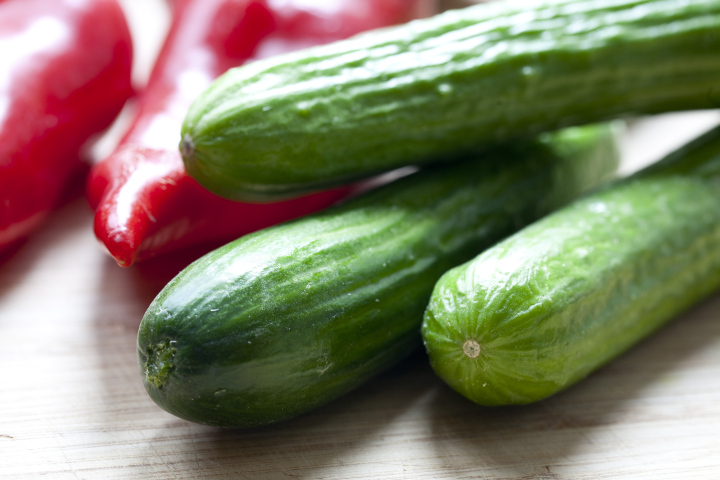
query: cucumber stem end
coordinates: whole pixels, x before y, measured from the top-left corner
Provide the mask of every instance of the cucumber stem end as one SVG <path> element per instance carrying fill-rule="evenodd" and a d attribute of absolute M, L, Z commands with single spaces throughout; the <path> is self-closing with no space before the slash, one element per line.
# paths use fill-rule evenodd
<path fill-rule="evenodd" d="M 181 155 L 185 160 L 192 158 L 194 154 L 195 148 L 192 138 L 189 134 L 185 134 L 182 139 L 180 146 Z"/>
<path fill-rule="evenodd" d="M 481 345 L 476 341 L 472 339 L 468 339 L 463 345 L 463 351 L 466 356 L 470 358 L 476 358 L 480 355 L 481 349 Z"/>
<path fill-rule="evenodd" d="M 174 359 L 177 349 L 174 345 L 177 342 L 167 339 L 157 344 L 148 346 L 146 350 L 147 352 L 147 360 L 145 364 L 145 374 L 147 383 L 154 385 L 158 389 L 162 389 L 167 382 L 170 374 L 175 369 Z"/>

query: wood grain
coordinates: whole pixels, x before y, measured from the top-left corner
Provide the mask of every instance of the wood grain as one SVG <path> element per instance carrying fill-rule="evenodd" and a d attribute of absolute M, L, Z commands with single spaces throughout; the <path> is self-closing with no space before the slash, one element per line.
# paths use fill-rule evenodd
<path fill-rule="evenodd" d="M 77 191 L 36 235 L 0 260 L 0 479 L 46 478 L 103 479 L 522 479 L 720 479 L 720 296 L 715 297 L 682 316 L 624 356 L 566 392 L 535 405 L 515 408 L 480 408 L 454 393 L 433 375 L 422 352 L 339 401 L 295 420 L 261 429 L 229 431 L 191 424 L 163 412 L 148 398 L 141 383 L 135 355 L 135 338 L 142 314 L 162 285 L 198 251 L 121 269 L 98 246 L 92 234 L 90 211 Z M 720 119 L 718 112 L 666 116 L 634 124 L 624 142 L 624 173 L 637 169 Z M 133 9 L 143 2 L 125 2 Z"/>

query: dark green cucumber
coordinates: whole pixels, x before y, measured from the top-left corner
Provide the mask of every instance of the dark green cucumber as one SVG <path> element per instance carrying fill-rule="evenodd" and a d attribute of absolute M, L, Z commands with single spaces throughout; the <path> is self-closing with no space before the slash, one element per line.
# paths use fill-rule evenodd
<path fill-rule="evenodd" d="M 423 339 L 435 372 L 453 388 L 476 403 L 487 405 L 521 404 L 540 400 L 573 384 L 636 343 L 664 323 L 720 287 L 720 126 L 685 147 L 659 164 L 613 186 L 583 198 L 529 226 L 466 263 L 447 272 L 436 285 L 423 322 Z"/>
<path fill-rule="evenodd" d="M 489 159 L 419 172 L 328 211 L 248 235 L 205 256 L 185 269 L 158 295 L 143 318 L 138 337 L 139 366 L 146 389 L 158 405 L 177 416 L 200 423 L 230 427 L 258 425 L 293 417 L 338 397 L 398 361 L 421 344 L 419 328 L 433 285 L 445 270 L 468 259 L 486 247 L 609 176 L 618 160 L 608 127 L 584 127 L 542 137 L 542 141 L 496 150 Z"/>
<path fill-rule="evenodd" d="M 250 202 L 293 195 L 401 166 L 465 158 L 486 144 L 621 115 L 716 107 L 720 102 L 720 0 L 533 0 L 496 2 L 450 12 L 397 27 L 369 33 L 342 42 L 261 61 L 229 71 L 196 100 L 188 112 L 182 131 L 181 147 L 187 172 L 204 186 L 222 196 Z"/>

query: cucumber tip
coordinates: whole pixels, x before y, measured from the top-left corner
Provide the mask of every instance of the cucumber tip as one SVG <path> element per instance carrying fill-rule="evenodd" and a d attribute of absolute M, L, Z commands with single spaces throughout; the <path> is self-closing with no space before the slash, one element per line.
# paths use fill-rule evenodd
<path fill-rule="evenodd" d="M 170 374 L 175 368 L 174 357 L 178 350 L 175 346 L 176 342 L 172 340 L 167 339 L 154 345 L 149 345 L 146 350 L 147 360 L 145 363 L 145 379 L 147 384 L 154 385 L 159 391 L 163 388 L 167 382 Z"/>
<path fill-rule="evenodd" d="M 185 134 L 182 139 L 180 146 L 180 150 L 181 154 L 184 159 L 189 159 L 193 157 L 195 150 L 195 146 L 192 138 L 189 134 Z"/>
<path fill-rule="evenodd" d="M 477 358 L 480 354 L 481 350 L 481 346 L 478 342 L 473 339 L 467 339 L 464 344 L 462 348 L 465 355 L 470 358 Z"/>

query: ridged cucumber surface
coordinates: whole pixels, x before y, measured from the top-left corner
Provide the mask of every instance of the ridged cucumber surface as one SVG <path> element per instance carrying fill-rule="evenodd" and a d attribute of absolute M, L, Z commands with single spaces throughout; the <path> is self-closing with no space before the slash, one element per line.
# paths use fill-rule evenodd
<path fill-rule="evenodd" d="M 612 175 L 618 160 L 611 128 L 603 126 L 572 129 L 542 137 L 540 141 L 494 151 L 491 158 L 416 173 L 331 210 L 248 235 L 199 259 L 174 278 L 151 304 L 141 323 L 137 345 L 140 371 L 147 391 L 158 405 L 174 415 L 199 423 L 229 427 L 260 425 L 293 417 L 340 396 L 385 369 L 420 345 L 420 323 L 435 281 L 450 267 L 462 263 L 498 240 Z"/>
<path fill-rule="evenodd" d="M 447 384 L 471 400 L 482 405 L 522 404 L 540 400 L 568 387 L 629 348 L 670 319 L 720 287 L 720 128 L 716 128 L 659 163 L 620 183 L 587 196 L 542 219 L 491 248 L 470 261 L 447 272 L 436 285 L 423 322 L 422 335 L 434 370 Z"/>
<path fill-rule="evenodd" d="M 720 103 L 720 0 L 512 0 L 479 5 L 367 34 L 349 40 L 256 62 L 230 71 L 215 82 L 190 108 L 182 129 L 181 148 L 188 173 L 218 195 L 245 201 L 261 201 L 294 195 L 405 165 L 466 158 L 490 143 L 629 114 L 717 107 Z"/>

